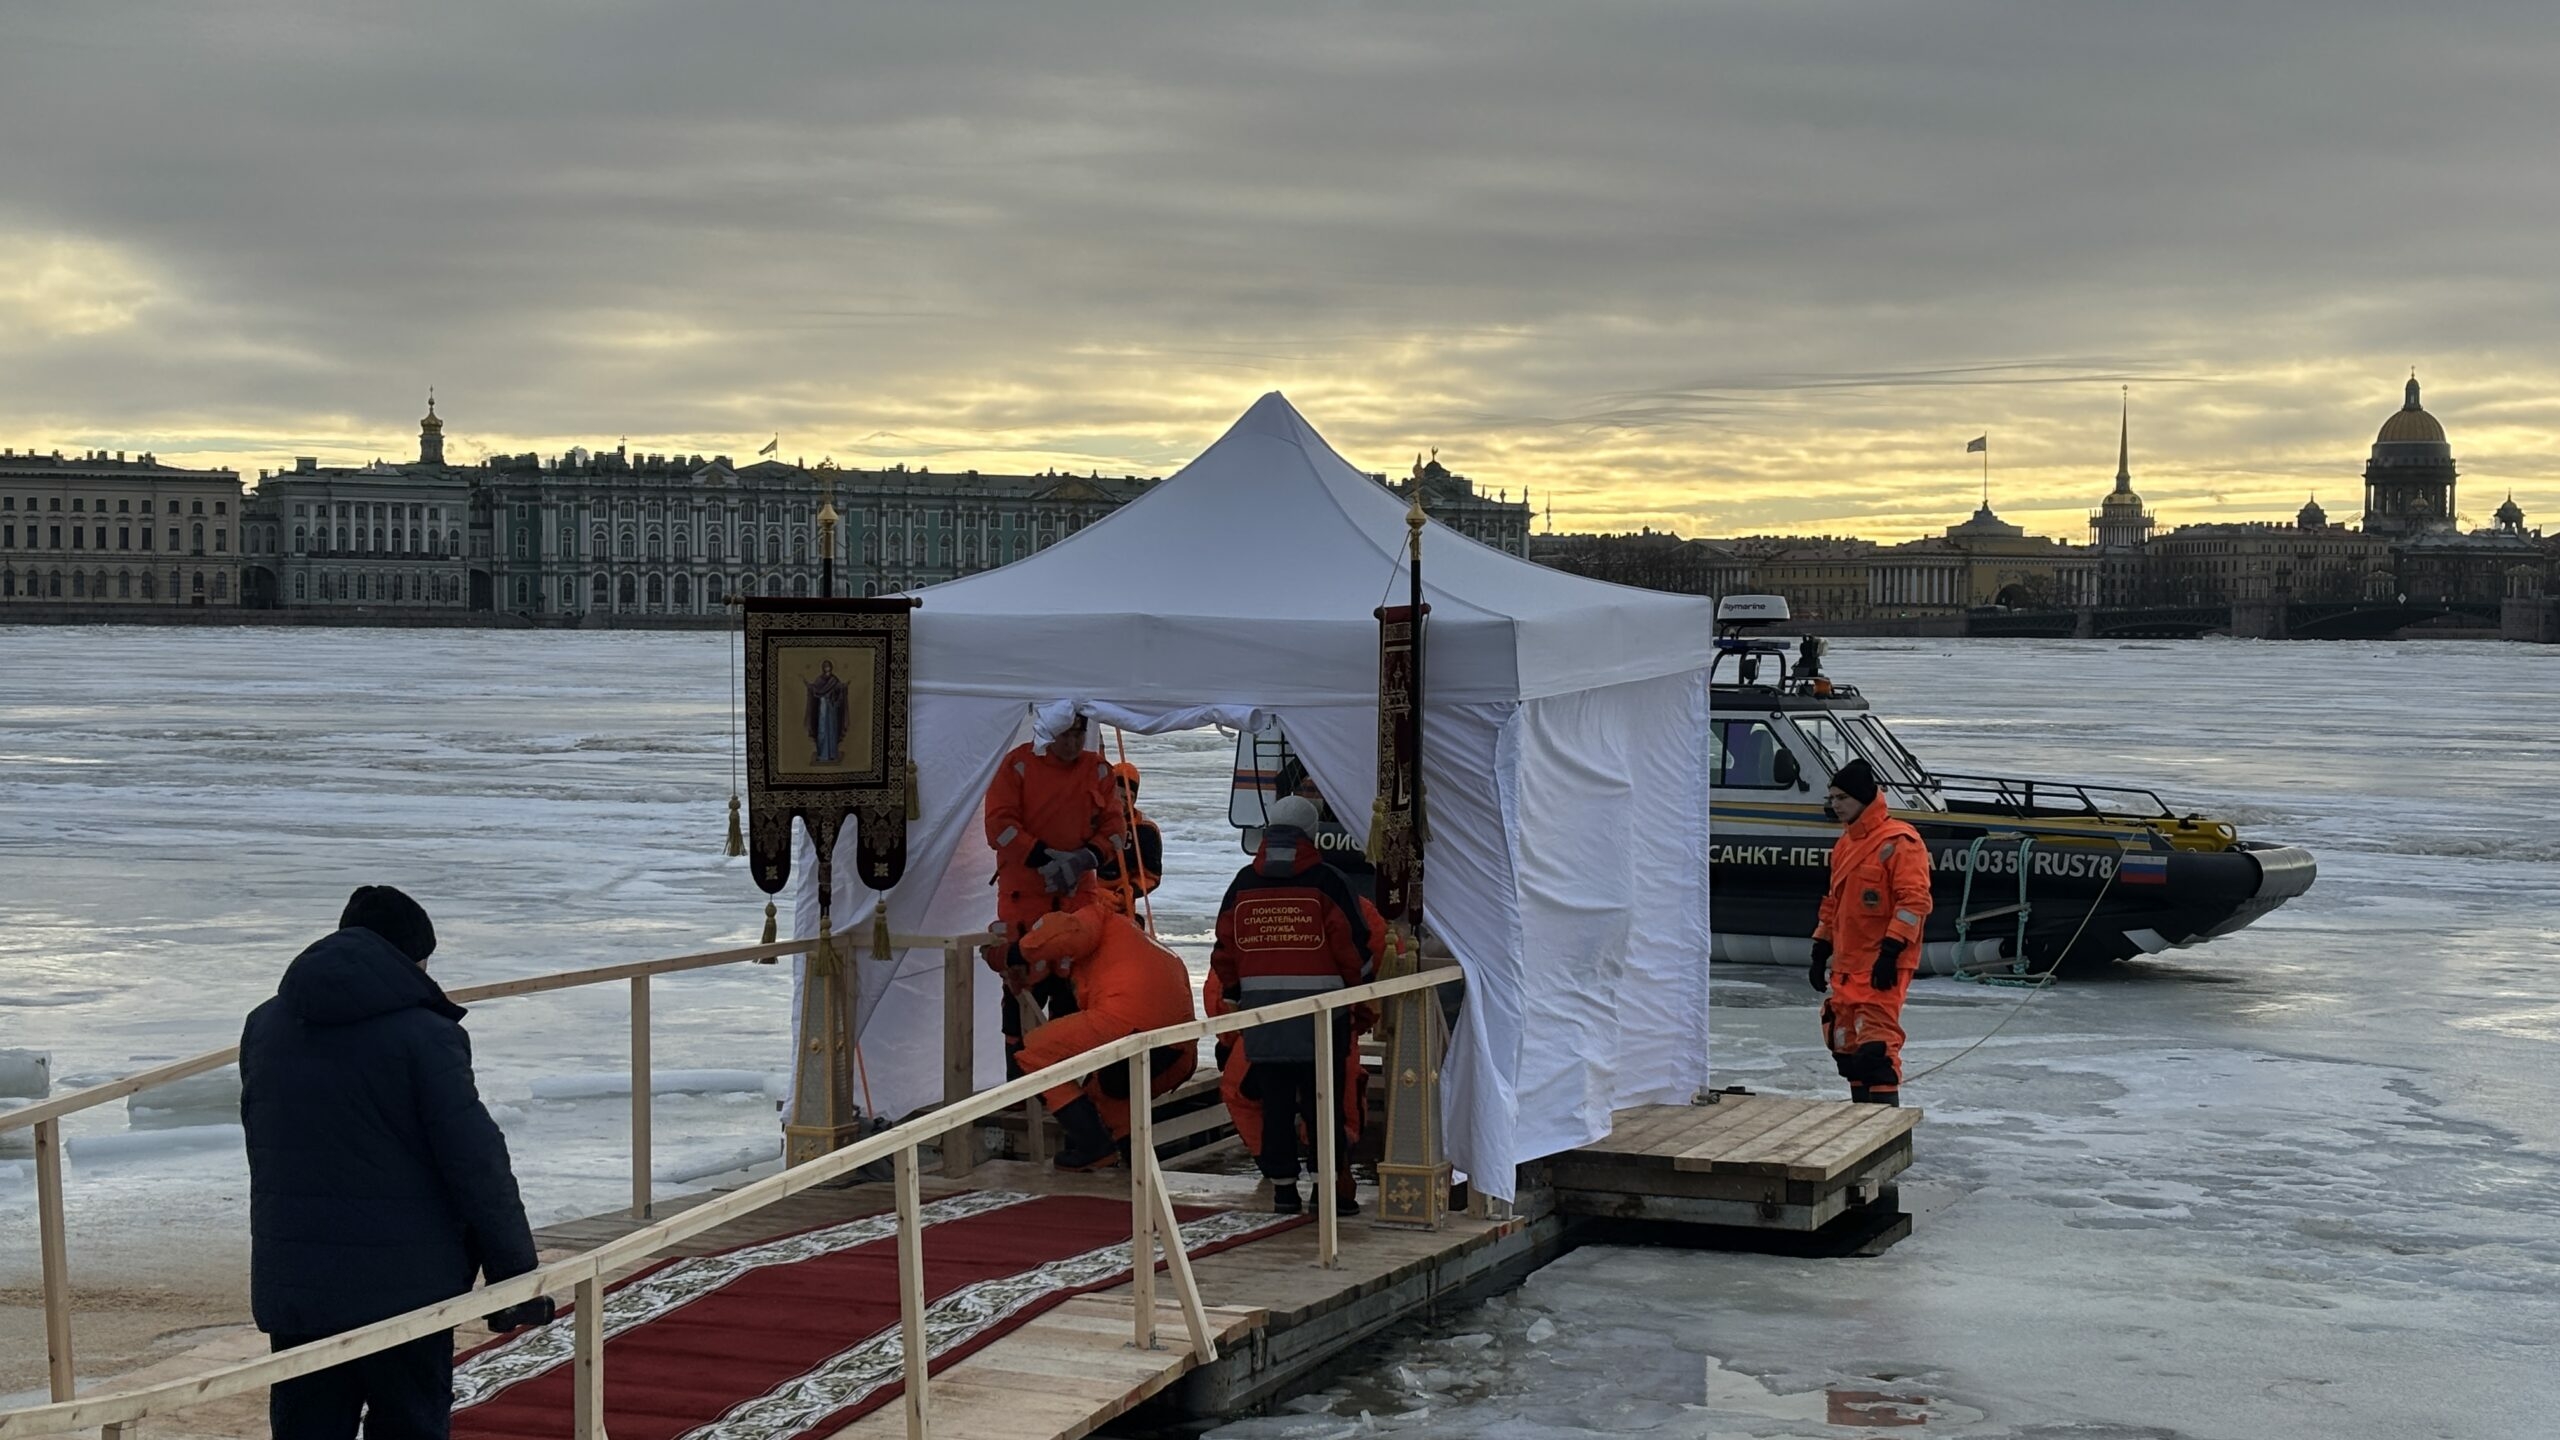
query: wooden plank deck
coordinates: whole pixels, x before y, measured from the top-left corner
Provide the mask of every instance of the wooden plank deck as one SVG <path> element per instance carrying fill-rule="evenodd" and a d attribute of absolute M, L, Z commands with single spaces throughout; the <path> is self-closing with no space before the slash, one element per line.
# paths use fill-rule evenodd
<path fill-rule="evenodd" d="M 933 1434 L 965 1440 L 1084 1436 L 1144 1405 L 1151 1420 L 1231 1416 L 1305 1387 L 1383 1329 L 1506 1289 L 1583 1234 L 1604 1235 L 1611 1220 L 1680 1226 L 1683 1244 L 1750 1244 L 1750 1234 L 1820 1247 L 1804 1253 L 1850 1253 L 1831 1241 L 1854 1230 L 1853 1243 L 1872 1247 L 1908 1232 L 1886 1183 L 1908 1165 L 1920 1111 L 1785 1097 L 1720 1094 L 1713 1104 L 1649 1106 L 1619 1112 L 1605 1140 L 1523 1170 L 1523 1214 L 1498 1221 L 1457 1214 L 1434 1233 L 1379 1226 L 1366 1215 L 1342 1221 L 1340 1265 L 1322 1268 L 1313 1224 L 1192 1262 L 1221 1357 L 1198 1366 L 1176 1301 L 1158 1278 L 1158 1350 L 1136 1350 L 1128 1285 L 1069 1300 L 936 1375 L 931 1386 Z M 891 1186 L 883 1183 L 807 1191 L 675 1246 L 667 1254 L 702 1254 L 894 1208 Z M 967 1179 L 921 1178 L 927 1200 L 975 1188 L 1126 1198 L 1126 1173 L 1068 1174 L 1031 1161 L 985 1161 Z M 264 1433 L 264 1404 L 248 1396 L 176 1413 L 155 1424 L 154 1440 L 244 1440 Z M 1258 1177 L 1166 1169 L 1166 1191 L 1176 1203 L 1262 1209 L 1270 1194 Z M 546 1260 L 621 1237 L 643 1223 L 619 1211 L 546 1227 L 535 1236 Z M 904 1435 L 903 1406 L 890 1405 L 835 1433 L 850 1440 Z M 246 1330 L 220 1340 L 244 1356 L 263 1350 L 263 1339 Z M 707 1193 L 659 1202 L 657 1219 L 715 1198 Z M 205 1369 L 210 1351 L 171 1364 Z"/>
<path fill-rule="evenodd" d="M 1907 1234 L 1907 1221 L 1893 1210 L 1889 1181 L 1909 1165 L 1920 1110 L 1830 1100 L 1724 1093 L 1703 1104 L 1642 1106 L 1616 1112 L 1610 1136 L 1547 1162 L 1559 1209 L 1571 1214 L 1702 1227 L 1702 1244 L 1731 1238 L 1748 1244 L 1747 1232 L 1780 1232 L 1795 1236 L 1860 1232 L 1862 1245 Z"/>
<path fill-rule="evenodd" d="M 1560 1249 L 1560 1222 L 1479 1219 L 1458 1213 L 1438 1232 L 1378 1226 L 1365 1215 L 1342 1220 L 1339 1267 L 1320 1266 L 1314 1224 L 1192 1261 L 1203 1299 L 1220 1334 L 1220 1360 L 1200 1368 L 1184 1343 L 1184 1322 L 1158 1277 L 1160 1350 L 1140 1352 L 1131 1347 L 1131 1296 L 1126 1285 L 1081 1297 L 1021 1327 L 933 1377 L 933 1433 L 957 1437 L 1079 1437 L 1180 1384 L 1165 1406 L 1181 1415 L 1225 1415 L 1274 1397 L 1379 1329 L 1510 1284 Z M 704 1253 L 888 1209 L 894 1200 L 885 1183 L 807 1192 L 702 1235 L 667 1253 Z M 927 1200 L 972 1188 L 1126 1198 L 1126 1172 L 1066 1173 L 1028 1162 L 990 1161 L 963 1182 L 927 1176 L 920 1185 Z M 1258 1177 L 1166 1170 L 1166 1190 L 1175 1203 L 1267 1208 L 1269 1189 Z M 586 1249 L 639 1227 L 627 1213 L 570 1221 L 536 1233 L 544 1251 Z M 892 1405 L 837 1433 L 847 1437 L 904 1435 L 903 1411 Z M 659 1206 L 660 1218 L 704 1197 Z"/>

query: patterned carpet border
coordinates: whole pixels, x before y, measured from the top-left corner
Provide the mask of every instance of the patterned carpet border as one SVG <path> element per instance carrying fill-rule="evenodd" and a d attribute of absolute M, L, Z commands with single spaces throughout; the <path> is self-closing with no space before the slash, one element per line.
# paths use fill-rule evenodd
<path fill-rule="evenodd" d="M 896 1236 L 897 1213 L 890 1211 L 847 1222 L 825 1225 L 711 1255 L 673 1259 L 638 1273 L 606 1293 L 603 1337 L 607 1340 L 709 1295 L 762 1267 L 791 1264 Z M 486 1344 L 458 1361 L 454 1374 L 454 1410 L 469 1408 L 573 1360 L 575 1343 L 573 1318 L 565 1311 L 559 1319 Z M 927 1227 L 1027 1203 L 1040 1197 L 1014 1191 L 971 1191 L 921 1206 L 919 1218 Z"/>
<path fill-rule="evenodd" d="M 903 1392 L 904 1348 L 903 1331 L 893 1326 L 836 1354 L 821 1365 L 733 1408 L 714 1422 L 688 1432 L 679 1440 L 785 1440 L 841 1426 Z M 961 1289 L 928 1304 L 925 1317 L 928 1356 L 935 1367 L 945 1367 L 998 1339 L 1016 1319 L 1079 1295 L 1125 1283 L 1131 1271 L 1131 1246 L 1124 1241 Z M 1194 1256 L 1212 1253 L 1305 1223 L 1305 1217 L 1224 1211 L 1182 1225 L 1184 1249 Z M 1160 1265 L 1166 1250 L 1160 1237 L 1154 1249 Z"/>

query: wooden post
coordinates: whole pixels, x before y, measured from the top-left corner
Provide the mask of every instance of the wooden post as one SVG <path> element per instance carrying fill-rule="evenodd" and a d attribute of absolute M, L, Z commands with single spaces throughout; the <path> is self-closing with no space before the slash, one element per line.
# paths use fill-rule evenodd
<path fill-rule="evenodd" d="M 573 1440 L 606 1440 L 603 1380 L 603 1283 L 600 1274 L 591 1274 L 576 1283 L 573 1296 L 574 1315 Z"/>
<path fill-rule="evenodd" d="M 1209 1328 L 1198 1286 L 1183 1243 L 1180 1225 L 1162 1181 L 1162 1171 L 1151 1150 L 1144 1153 L 1142 1162 L 1147 1170 L 1155 1221 L 1166 1241 L 1169 1274 L 1181 1304 L 1196 1358 L 1204 1365 L 1218 1359 L 1216 1340 Z"/>
<path fill-rule="evenodd" d="M 37 1122 L 35 1136 L 39 1221 L 41 1283 L 51 1399 L 58 1402 L 74 1399 L 75 1380 L 67 1267 L 67 1247 L 63 1184 L 63 1146 L 59 1117 Z"/>
<path fill-rule="evenodd" d="M 1043 1103 L 1037 1096 L 1025 1102 L 1023 1111 L 1025 1128 L 1024 1157 L 1035 1166 L 1048 1160 L 1045 1110 Z"/>
<path fill-rule="evenodd" d="M 1152 1109 L 1150 1056 L 1144 1051 L 1128 1059 L 1132 1203 L 1131 1290 L 1135 1316 L 1135 1349 L 1157 1349 L 1154 1234 Z M 1179 1246 L 1179 1233 L 1167 1237 L 1169 1244 Z"/>
<path fill-rule="evenodd" d="M 1335 1192 L 1339 1183 L 1336 1130 L 1339 1120 L 1338 1077 L 1333 1021 L 1338 1009 L 1326 1008 L 1313 1017 L 1316 1091 L 1316 1112 L 1309 1127 L 1315 1132 L 1318 1176 L 1313 1192 L 1318 1230 L 1320 1264 L 1325 1268 L 1339 1268 L 1339 1226 Z"/>
<path fill-rule="evenodd" d="M 925 1329 L 925 1308 L 918 1149 L 912 1144 L 896 1152 L 895 1183 L 898 1218 L 897 1245 L 900 1292 L 905 1415 L 908 1440 L 924 1440 L 930 1431 L 929 1352 Z"/>
<path fill-rule="evenodd" d="M 1438 1229 L 1446 1212 L 1452 1169 L 1441 1147 L 1438 1091 L 1446 1028 L 1438 996 L 1434 990 L 1419 990 L 1391 996 L 1384 1009 L 1389 1020 L 1382 1077 L 1386 1086 L 1384 1148 L 1378 1166 L 1377 1224 Z"/>
<path fill-rule="evenodd" d="M 653 1091 L 651 1052 L 651 993 L 649 976 L 642 975 L 631 978 L 630 1015 L 632 1087 L 631 1106 L 632 1210 L 635 1217 L 646 1220 L 650 1215 L 652 1204 L 652 1123 Z"/>
<path fill-rule="evenodd" d="M 842 1148 L 861 1138 L 863 1117 L 858 1114 L 854 1076 L 860 979 L 855 948 L 849 937 L 831 935 L 822 912 L 819 941 L 806 955 L 801 974 L 800 1051 L 796 1056 L 792 1117 L 785 1127 L 785 1164 L 797 1165 Z M 818 871 L 822 884 L 826 873 L 823 863 Z"/>
<path fill-rule="evenodd" d="M 946 943 L 944 961 L 944 1102 L 951 1107 L 965 1103 L 974 1092 L 974 955 L 965 941 L 953 940 Z M 943 1135 L 943 1175 L 948 1178 L 966 1178 L 975 1167 L 976 1125 L 968 1122 Z"/>

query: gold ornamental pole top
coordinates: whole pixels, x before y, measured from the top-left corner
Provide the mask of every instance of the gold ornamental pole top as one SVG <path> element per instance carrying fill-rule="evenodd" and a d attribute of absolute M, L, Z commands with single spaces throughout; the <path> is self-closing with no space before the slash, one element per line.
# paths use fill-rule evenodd
<path fill-rule="evenodd" d="M 1424 482 L 1424 465 L 1421 457 L 1417 456 L 1412 473 L 1409 496 L 1410 503 L 1406 521 L 1410 534 L 1410 542 L 1417 554 L 1421 543 L 1421 536 L 1427 517 L 1423 502 Z"/>
<path fill-rule="evenodd" d="M 817 468 L 823 477 L 822 504 L 816 518 L 821 530 L 822 542 L 831 554 L 833 535 L 841 517 L 834 505 L 836 469 L 830 460 L 822 460 Z"/>

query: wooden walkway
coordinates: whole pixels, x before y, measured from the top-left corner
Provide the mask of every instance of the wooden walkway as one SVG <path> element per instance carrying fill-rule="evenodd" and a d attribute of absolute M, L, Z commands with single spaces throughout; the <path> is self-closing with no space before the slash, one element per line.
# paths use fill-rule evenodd
<path fill-rule="evenodd" d="M 1183 1321 L 1169 1296 L 1159 1301 L 1160 1349 L 1141 1353 L 1129 1344 L 1133 1318 L 1126 1284 L 1066 1303 L 934 1375 L 933 1434 L 961 1439 L 1083 1436 L 1158 1395 L 1171 1413 L 1224 1416 L 1280 1396 L 1370 1333 L 1451 1304 L 1468 1303 L 1512 1284 L 1560 1250 L 1559 1221 L 1485 1220 L 1458 1214 L 1437 1233 L 1376 1226 L 1365 1216 L 1342 1221 L 1339 1268 L 1319 1266 L 1312 1224 L 1192 1261 L 1219 1338 L 1220 1359 L 1202 1367 L 1183 1341 Z M 887 1209 L 895 1202 L 888 1185 L 806 1192 L 700 1236 L 668 1253 L 703 1253 Z M 968 1180 L 924 1179 L 925 1200 L 972 1189 L 1009 1189 L 1048 1194 L 1090 1193 L 1126 1202 L 1124 1173 L 1067 1174 L 1027 1162 L 983 1162 Z M 1166 1187 L 1175 1203 L 1264 1209 L 1269 1192 L 1256 1177 L 1168 1171 Z M 627 1215 L 571 1221 L 536 1233 L 542 1249 L 583 1250 L 639 1228 Z M 836 1433 L 849 1439 L 905 1435 L 903 1411 L 891 1405 Z"/>
<path fill-rule="evenodd" d="M 934 1376 L 931 1433 L 954 1440 L 1073 1440 L 1146 1406 L 1150 1422 L 1233 1416 L 1312 1386 L 1379 1332 L 1504 1290 L 1581 1239 L 1606 1239 L 1629 1222 L 1673 1243 L 1825 1254 L 1870 1253 L 1908 1232 L 1888 1182 L 1910 1164 L 1917 1110 L 1726 1093 L 1706 1103 L 1621 1110 L 1609 1138 L 1524 1169 L 1520 1215 L 1498 1220 L 1456 1214 L 1436 1233 L 1377 1226 L 1365 1216 L 1342 1221 L 1339 1267 L 1321 1267 L 1313 1224 L 1192 1261 L 1220 1354 L 1206 1366 L 1195 1361 L 1176 1302 L 1159 1284 L 1159 1350 L 1136 1350 L 1128 1285 L 1069 1300 Z M 894 1208 L 893 1188 L 884 1183 L 802 1192 L 661 1253 L 698 1255 Z M 925 1200 L 979 1188 L 1128 1199 L 1124 1173 L 1063 1174 L 1040 1162 L 983 1161 L 967 1179 L 923 1178 Z M 155 1419 L 152 1440 L 245 1440 L 265 1433 L 263 1404 L 246 1395 Z M 1256 1176 L 1165 1170 L 1165 1186 L 1175 1203 L 1262 1209 L 1269 1192 Z M 632 1233 L 641 1223 L 621 1212 L 554 1225 L 536 1233 L 546 1261 Z M 173 1374 L 264 1351 L 261 1338 L 246 1331 L 167 1365 Z M 905 1436 L 904 1410 L 892 1404 L 835 1433 L 848 1440 Z M 716 1198 L 716 1193 L 661 1202 L 658 1219 Z"/>

